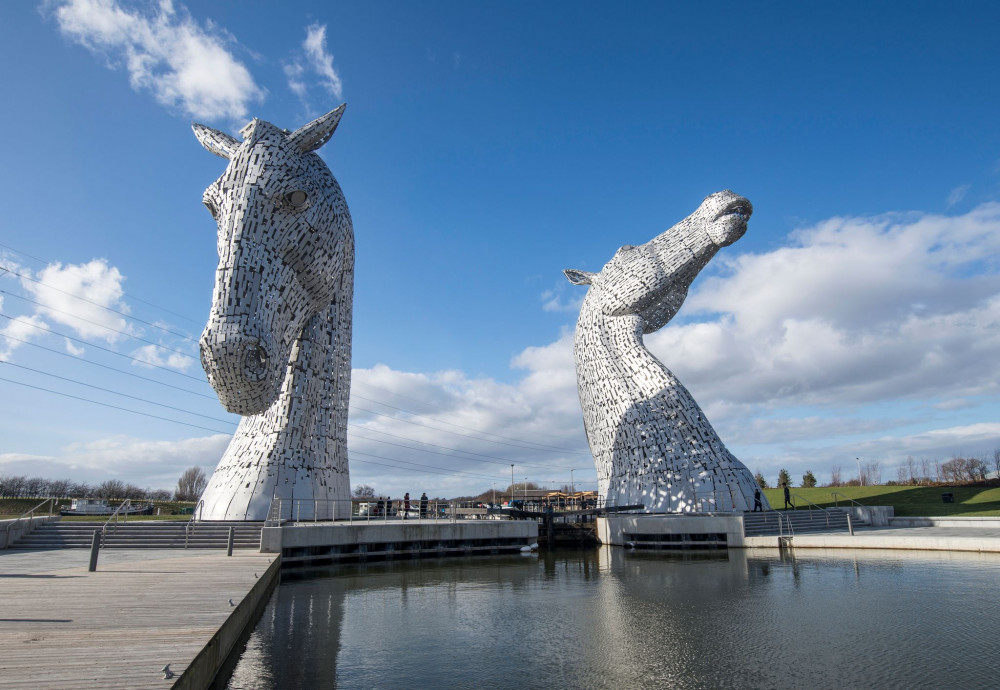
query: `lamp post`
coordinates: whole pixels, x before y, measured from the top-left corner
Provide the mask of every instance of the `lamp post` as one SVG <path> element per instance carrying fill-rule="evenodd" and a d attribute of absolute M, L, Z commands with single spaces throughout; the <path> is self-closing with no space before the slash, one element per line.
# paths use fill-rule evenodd
<path fill-rule="evenodd" d="M 514 474 L 514 464 L 511 464 L 511 491 L 510 504 L 513 508 L 514 494 L 515 485 Z"/>
<path fill-rule="evenodd" d="M 528 493 L 527 486 L 527 477 L 525 477 L 523 486 L 524 488 L 524 501 L 526 505 L 527 503 L 527 491 Z"/>
<path fill-rule="evenodd" d="M 860 458 L 856 457 L 857 465 L 858 463 L 859 477 L 859 484 L 860 486 L 864 486 L 864 480 L 861 468 Z"/>
<path fill-rule="evenodd" d="M 495 497 L 495 493 L 496 483 L 495 481 L 491 483 L 493 484 L 492 495 L 491 505 L 495 505 L 496 504 Z"/>

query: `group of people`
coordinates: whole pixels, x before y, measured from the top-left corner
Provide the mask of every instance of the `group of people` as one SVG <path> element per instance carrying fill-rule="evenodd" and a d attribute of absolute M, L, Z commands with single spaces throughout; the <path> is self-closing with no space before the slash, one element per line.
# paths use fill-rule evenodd
<path fill-rule="evenodd" d="M 427 517 L 428 499 L 426 492 L 423 492 L 419 500 L 419 515 L 421 519 Z M 408 519 L 411 508 L 411 501 L 409 492 L 406 492 L 403 501 L 403 518 L 404 520 Z"/>
<path fill-rule="evenodd" d="M 787 509 L 791 505 L 794 510 L 794 505 L 790 499 L 790 490 L 787 482 L 782 483 L 784 502 L 784 509 Z M 754 497 L 754 506 L 752 512 L 763 512 L 760 489 L 759 487 L 755 488 Z"/>

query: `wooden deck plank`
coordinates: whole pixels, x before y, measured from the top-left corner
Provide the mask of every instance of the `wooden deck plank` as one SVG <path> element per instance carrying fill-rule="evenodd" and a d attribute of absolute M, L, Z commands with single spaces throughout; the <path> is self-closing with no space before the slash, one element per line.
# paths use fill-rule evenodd
<path fill-rule="evenodd" d="M 275 555 L 236 550 L 231 558 L 217 552 L 135 550 L 101 551 L 97 572 L 88 573 L 89 551 L 0 552 L 0 650 L 0 688 L 44 687 L 49 688 L 169 688 L 174 681 L 163 680 L 160 670 L 167 662 L 178 676 L 207 643 L 233 611 L 229 599 L 238 605 L 262 575 Z"/>

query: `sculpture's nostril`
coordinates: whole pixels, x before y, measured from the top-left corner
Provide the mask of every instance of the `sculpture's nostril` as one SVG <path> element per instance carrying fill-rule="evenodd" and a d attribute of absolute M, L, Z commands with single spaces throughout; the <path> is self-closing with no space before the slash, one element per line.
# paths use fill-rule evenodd
<path fill-rule="evenodd" d="M 243 360 L 245 376 L 252 381 L 258 381 L 262 380 L 266 377 L 268 368 L 268 356 L 266 351 L 257 341 L 246 344 Z"/>

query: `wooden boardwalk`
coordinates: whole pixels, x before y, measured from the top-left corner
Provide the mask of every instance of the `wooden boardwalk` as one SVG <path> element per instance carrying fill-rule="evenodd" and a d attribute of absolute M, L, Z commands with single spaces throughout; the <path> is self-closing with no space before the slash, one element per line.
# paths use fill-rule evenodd
<path fill-rule="evenodd" d="M 90 550 L 0 551 L 0 688 L 170 688 L 235 610 L 230 601 L 238 605 L 268 569 L 275 555 L 236 551 L 231 558 L 223 552 L 137 549 L 101 551 L 96 573 L 88 572 Z M 167 662 L 178 677 L 165 681 L 160 670 Z"/>

